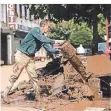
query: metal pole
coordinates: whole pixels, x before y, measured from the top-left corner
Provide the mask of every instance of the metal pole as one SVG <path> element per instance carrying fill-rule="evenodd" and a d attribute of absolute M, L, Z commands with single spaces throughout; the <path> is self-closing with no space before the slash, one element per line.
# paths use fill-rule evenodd
<path fill-rule="evenodd" d="M 109 36 L 108 31 L 108 19 L 106 17 L 106 39 L 107 37 L 106 44 L 106 54 L 110 59 L 110 55 L 109 55 L 111 52 L 110 48 L 109 47 L 109 39 L 108 34 Z"/>
<path fill-rule="evenodd" d="M 107 37 L 106 44 L 106 54 L 109 58 L 109 53 L 108 52 L 109 48 L 109 44 L 108 39 L 109 41 L 108 34 L 108 19 L 106 17 L 106 39 Z"/>

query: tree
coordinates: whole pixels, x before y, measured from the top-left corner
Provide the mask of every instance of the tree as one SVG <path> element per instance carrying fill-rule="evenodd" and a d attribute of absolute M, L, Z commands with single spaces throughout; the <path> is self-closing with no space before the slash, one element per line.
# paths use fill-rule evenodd
<path fill-rule="evenodd" d="M 48 37 L 55 39 L 64 40 L 68 40 L 70 36 L 70 31 L 69 22 L 65 21 L 61 21 L 60 23 L 54 24 L 53 23 L 53 27 L 51 29 L 50 34 L 49 32 Z"/>
<path fill-rule="evenodd" d="M 69 40 L 73 45 L 79 45 L 81 44 L 86 45 L 90 45 L 92 41 L 92 31 L 88 26 L 86 22 L 82 23 L 82 21 L 80 24 L 74 23 L 74 19 L 73 19 L 69 21 L 63 21 L 57 24 L 53 24 L 53 26 L 50 33 L 48 35 L 50 38 L 62 40 L 60 39 L 64 40 L 63 39 Z"/>
<path fill-rule="evenodd" d="M 104 36 L 106 32 L 105 20 L 105 16 L 104 18 L 103 14 L 99 14 L 98 17 L 98 35 L 102 38 L 104 39 Z"/>
<path fill-rule="evenodd" d="M 85 23 L 81 22 L 78 26 L 78 24 L 75 24 L 75 28 L 71 31 L 70 39 L 69 39 L 72 44 L 75 45 L 80 45 L 81 44 L 86 45 L 90 45 L 92 42 L 92 31 L 87 25 L 87 23 Z"/>
<path fill-rule="evenodd" d="M 39 5 L 33 4 L 31 8 L 31 13 L 35 15 L 39 18 L 39 17 L 42 18 L 46 16 L 47 15 L 49 19 L 50 19 L 56 22 L 64 20 L 68 20 L 67 21 L 72 19 L 73 17 L 75 21 L 75 22 L 80 23 L 78 22 L 83 22 L 83 21 L 87 22 L 89 26 L 93 26 L 93 53 L 97 52 L 98 40 L 98 29 L 97 25 L 98 27 L 97 15 L 101 13 L 106 17 L 107 17 L 109 21 L 110 19 L 110 12 L 109 8 L 110 10 L 110 5 L 104 4 L 85 4 L 87 5 L 83 4 L 55 4 Z"/>

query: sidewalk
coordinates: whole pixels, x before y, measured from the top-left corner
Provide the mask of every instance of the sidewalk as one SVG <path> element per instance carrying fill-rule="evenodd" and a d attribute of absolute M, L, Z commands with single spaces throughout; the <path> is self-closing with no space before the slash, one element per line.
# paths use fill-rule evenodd
<path fill-rule="evenodd" d="M 4 91 L 6 84 L 7 86 L 8 80 L 9 78 L 12 73 L 12 71 L 13 65 L 4 65 L 0 67 L 1 69 L 1 91 Z M 14 106 L 2 106 L 1 109 L 1 111 L 36 111 L 36 109 L 32 108 L 20 107 L 19 105 L 18 107 Z M 26 70 L 23 70 L 23 71 L 19 78 L 14 85 L 13 89 L 20 81 L 26 80 L 29 80 L 28 73 L 27 75 Z M 41 62 L 37 61 L 35 65 L 36 65 L 36 68 L 44 67 L 46 64 L 46 62 Z"/>
<path fill-rule="evenodd" d="M 16 107 L 11 107 L 13 106 L 9 107 L 3 107 L 2 106 L 1 111 L 36 111 L 36 109 L 32 108 L 28 108 L 18 107 L 20 106 Z"/>
<path fill-rule="evenodd" d="M 103 108 L 107 107 L 107 106 L 109 103 L 109 101 L 98 100 L 96 101 L 92 101 L 82 100 L 84 101 L 76 102 L 71 102 L 70 104 L 61 106 L 60 108 L 60 106 L 56 106 L 57 109 L 52 110 L 55 111 L 62 111 L 60 110 L 65 111 L 83 111 L 85 108 L 90 107 L 98 107 Z M 12 66 L 14 65 L 3 65 L 5 66 L 1 66 L 1 91 L 3 91 L 4 90 L 6 85 L 8 81 L 9 75 L 10 77 L 12 70 Z M 11 105 L 3 106 L 1 107 L 1 111 L 37 111 L 37 109 L 28 107 L 17 106 L 15 102 L 15 106 L 13 105 L 12 107 Z M 29 79 L 28 75 L 24 69 L 21 75 L 17 81 L 14 85 L 14 88 L 20 81 L 27 80 Z M 46 64 L 46 62 L 36 62 L 36 68 L 44 67 Z M 55 104 L 50 103 L 49 105 L 51 105 L 51 107 L 55 105 L 59 105 L 57 103 Z M 97 111 L 101 111 L 103 110 L 99 110 Z M 92 111 L 93 111 L 95 110 L 90 110 Z M 88 111 L 89 111 L 89 110 L 85 110 Z"/>
<path fill-rule="evenodd" d="M 13 65 L 5 65 L 1 66 L 1 90 L 2 92 L 7 84 L 9 78 L 12 73 L 12 71 Z M 14 87 L 21 81 L 25 80 L 29 80 L 28 74 L 27 73 L 25 69 L 24 69 L 22 73 L 19 78 L 14 85 Z M 36 65 L 35 63 L 36 67 L 36 69 L 39 68 L 44 67 L 46 64 L 46 62 L 44 62 L 36 61 Z"/>

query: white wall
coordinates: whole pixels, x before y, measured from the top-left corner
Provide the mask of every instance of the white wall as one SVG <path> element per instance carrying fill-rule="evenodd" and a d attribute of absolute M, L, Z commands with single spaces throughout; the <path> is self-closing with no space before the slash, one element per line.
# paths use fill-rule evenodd
<path fill-rule="evenodd" d="M 25 7 L 26 6 L 22 5 L 22 18 L 20 18 L 20 13 L 19 8 L 20 8 L 18 3 L 17 5 L 17 14 L 18 16 L 16 20 L 16 23 L 19 24 L 29 27 L 34 27 L 38 25 L 39 25 L 40 21 L 39 23 L 40 20 L 34 20 L 34 16 L 32 14 L 31 19 L 32 21 L 29 20 L 29 7 L 27 10 L 27 16 L 25 20 Z"/>
<path fill-rule="evenodd" d="M 22 44 L 23 39 L 18 38 L 14 38 L 14 52 L 15 54 L 18 49 L 20 45 L 20 40 Z"/>
<path fill-rule="evenodd" d="M 18 28 L 18 24 L 20 25 L 24 25 L 24 26 L 32 28 L 38 26 L 39 26 L 39 24 L 41 20 L 42 19 L 34 20 L 34 16 L 32 14 L 31 18 L 32 18 L 30 22 L 29 17 L 30 17 L 29 14 L 29 9 L 27 9 L 27 16 L 25 20 L 25 6 L 22 6 L 22 18 L 20 18 L 20 11 L 19 7 L 20 9 L 19 5 L 21 4 L 17 4 L 17 8 L 16 23 L 16 31 Z M 8 53 L 7 51 L 8 55 L 8 62 L 9 64 L 13 63 L 13 58 L 14 54 L 20 45 L 20 40 L 19 38 L 15 39 L 12 35 L 8 35 L 7 37 L 8 41 L 7 40 L 8 48 Z M 7 11 L 7 4 L 0 4 L 0 22 L 2 21 L 6 23 L 7 23 L 7 15 L 5 14 L 9 13 Z M 36 55 L 45 57 L 46 56 L 46 52 L 45 49 L 41 48 L 41 50 L 37 53 L 36 54 Z M 23 32 L 25 32 L 24 30 Z M 12 45 L 13 43 L 13 47 Z"/>
<path fill-rule="evenodd" d="M 5 23 L 6 23 L 6 19 L 7 21 L 6 16 L 6 4 L 0 4 L 0 21 L 4 22 Z"/>
<path fill-rule="evenodd" d="M 25 6 L 22 6 L 22 18 L 20 18 L 20 11 L 19 7 L 20 9 L 19 5 L 21 4 L 17 4 L 17 13 L 16 20 L 16 24 L 20 24 L 25 26 L 32 27 L 38 26 L 41 20 L 40 19 L 36 20 L 34 20 L 34 16 L 33 15 L 31 16 L 32 20 L 31 22 L 29 19 L 29 9 L 27 9 L 27 19 L 25 19 Z M 7 4 L 0 4 L 0 21 L 2 21 L 6 23 L 7 19 L 6 17 L 8 16 L 6 16 L 7 12 Z"/>
<path fill-rule="evenodd" d="M 14 35 L 9 35 L 11 34 L 7 35 L 7 56 L 8 54 L 7 59 L 8 61 L 7 62 L 8 64 L 12 64 L 14 61 L 14 46 L 13 48 L 14 44 Z"/>

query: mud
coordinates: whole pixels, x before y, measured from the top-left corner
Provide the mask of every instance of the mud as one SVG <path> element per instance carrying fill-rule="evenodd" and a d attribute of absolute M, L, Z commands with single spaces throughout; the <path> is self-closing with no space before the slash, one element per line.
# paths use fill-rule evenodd
<path fill-rule="evenodd" d="M 107 109 L 107 111 L 109 111 L 111 109 L 110 98 L 104 99 L 94 100 L 92 101 L 86 98 L 80 98 L 80 100 L 73 99 L 72 101 L 67 99 L 69 98 L 65 95 L 62 95 L 64 96 L 58 98 L 54 96 L 55 97 L 48 98 L 50 97 L 42 97 L 40 101 L 39 102 L 33 101 L 24 100 L 20 101 L 20 100 L 13 102 L 10 104 L 9 105 L 3 104 L 1 106 L 6 108 L 7 106 L 7 110 L 4 111 L 9 111 L 8 107 L 20 107 L 25 108 L 24 111 L 31 108 L 34 108 L 34 111 L 38 110 L 37 109 L 37 108 L 41 108 L 46 109 L 43 111 L 84 111 L 85 108 L 90 107 L 101 107 Z M 102 75 L 106 75 L 107 73 L 111 73 L 111 64 L 110 62 L 105 55 L 95 55 L 97 56 L 89 57 L 87 59 L 87 66 L 86 68 L 87 72 L 93 72 L 95 76 Z M 76 70 L 72 69 L 72 67 L 69 62 L 65 67 L 66 69 L 65 71 L 66 75 L 64 76 L 71 78 L 70 81 L 73 78 L 74 81 L 78 81 L 74 83 L 72 83 L 72 84 L 79 87 L 80 86 L 84 85 L 76 83 L 80 80 L 80 77 Z M 20 91 L 19 94 L 11 96 L 10 97 L 11 99 L 16 98 L 17 100 L 17 96 L 20 95 L 18 98 L 22 96 L 23 97 L 24 97 L 23 92 Z M 20 87 L 19 85 L 19 89 L 23 89 Z M 86 86 L 82 86 L 85 87 L 87 90 L 87 87 Z M 33 111 L 32 109 L 29 111 Z M 7 76 L 8 75 L 4 76 L 7 77 Z M 15 111 L 17 111 L 16 108 Z M 87 94 L 89 93 L 88 91 Z M 74 76 L 71 76 L 72 75 Z"/>
<path fill-rule="evenodd" d="M 52 98 L 51 100 L 47 98 L 42 98 L 41 101 L 37 102 L 33 101 L 25 101 L 13 103 L 9 105 L 2 105 L 2 107 L 12 107 L 12 106 L 16 107 L 20 106 L 18 107 L 27 108 L 42 109 L 44 109 L 44 111 L 83 111 L 88 107 L 94 107 L 99 108 L 99 107 L 107 109 L 109 111 L 111 107 L 110 106 L 110 101 L 108 99 L 104 100 L 88 101 L 90 100 L 82 100 L 78 102 L 79 101 L 72 102 L 68 101 L 68 100 Z"/>
<path fill-rule="evenodd" d="M 93 76 L 105 76 L 109 74 L 110 76 L 111 74 L 111 62 L 107 56 L 105 55 L 94 55 L 96 56 L 91 56 L 87 57 L 87 63 L 86 68 L 86 72 L 91 72 L 95 75 Z"/>

